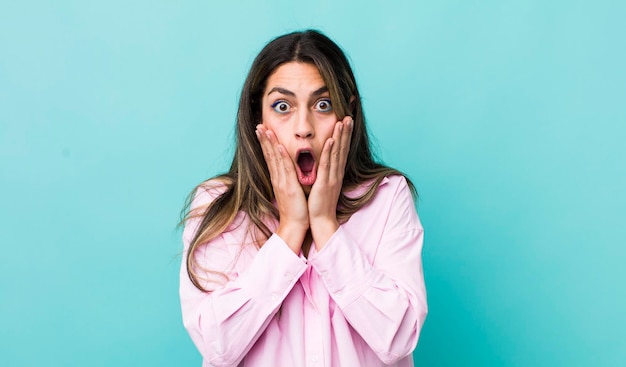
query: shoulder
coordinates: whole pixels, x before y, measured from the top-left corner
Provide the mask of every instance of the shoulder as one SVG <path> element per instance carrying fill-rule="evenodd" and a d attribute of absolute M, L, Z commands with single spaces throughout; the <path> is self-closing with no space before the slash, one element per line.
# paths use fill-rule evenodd
<path fill-rule="evenodd" d="M 385 177 L 379 186 L 383 186 L 383 183 L 387 185 L 389 186 L 387 187 L 400 188 L 409 188 L 406 177 L 402 175 L 398 174 L 394 174 L 396 175 L 390 175 Z"/>
<path fill-rule="evenodd" d="M 408 193 L 412 198 L 413 191 L 412 186 L 406 178 L 406 177 L 400 174 L 394 174 L 383 177 L 382 179 L 376 178 L 365 181 L 350 189 L 347 189 L 344 193 L 350 200 L 360 200 L 364 197 L 369 197 L 372 199 L 366 199 L 366 202 L 377 201 L 388 199 L 399 193 Z M 378 182 L 377 187 L 372 186 L 377 184 L 375 183 Z"/>
<path fill-rule="evenodd" d="M 364 182 L 355 189 L 349 191 L 346 194 L 350 199 L 358 201 L 364 200 L 362 205 L 355 213 L 374 215 L 381 214 L 393 210 L 399 204 L 413 206 L 414 202 L 411 187 L 408 180 L 402 175 L 398 174 L 393 174 L 382 178 L 375 188 L 377 180 L 376 179 Z"/>
<path fill-rule="evenodd" d="M 417 202 L 417 193 L 411 181 L 405 176 L 401 174 L 394 174 L 386 177 L 379 186 L 375 195 L 380 200 L 397 202 L 399 201 L 411 206 L 414 206 Z"/>
<path fill-rule="evenodd" d="M 206 214 L 208 209 L 214 201 L 226 192 L 230 187 L 230 181 L 226 178 L 218 178 L 210 179 L 198 185 L 194 191 L 189 195 L 184 222 L 183 238 L 186 244 L 193 238 L 200 225 L 202 219 Z"/>
<path fill-rule="evenodd" d="M 346 223 L 345 227 L 352 236 L 362 240 L 364 244 L 372 239 L 381 238 L 386 234 L 394 234 L 399 235 L 411 230 L 420 229 L 421 225 L 418 218 L 409 181 L 402 175 L 393 174 L 384 178 L 376 188 L 371 200 L 357 210 Z M 371 181 L 368 185 L 360 185 L 368 189 L 373 189 Z"/>
<path fill-rule="evenodd" d="M 405 176 L 399 174 L 395 174 L 384 177 L 376 189 L 376 194 L 375 192 L 374 198 L 391 198 L 396 197 L 399 195 L 404 196 L 408 195 L 412 197 L 412 190 L 410 185 L 408 181 Z M 369 185 L 365 185 L 366 189 L 371 183 Z"/>
<path fill-rule="evenodd" d="M 217 178 L 209 179 L 196 187 L 190 207 L 190 210 L 201 210 L 205 209 L 214 201 L 225 193 L 231 186 L 232 182 L 227 178 L 219 177 Z"/>
<path fill-rule="evenodd" d="M 405 176 L 401 175 L 390 175 L 379 185 L 378 190 L 372 201 L 372 208 L 369 208 L 379 217 L 385 217 L 385 230 L 389 232 L 400 233 L 405 233 L 407 230 L 422 229 L 421 223 L 417 214 L 415 198 L 413 194 L 412 186 Z"/>

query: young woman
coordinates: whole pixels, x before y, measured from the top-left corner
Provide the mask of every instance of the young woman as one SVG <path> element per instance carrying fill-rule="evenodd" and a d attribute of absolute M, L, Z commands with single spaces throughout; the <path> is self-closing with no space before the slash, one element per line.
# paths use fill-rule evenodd
<path fill-rule="evenodd" d="M 180 291 L 184 324 L 204 359 L 203 366 L 413 366 L 412 357 L 427 310 L 421 258 L 423 230 L 414 207 L 412 184 L 399 172 L 375 162 L 371 153 L 360 97 L 352 71 L 344 54 L 338 46 L 319 32 L 309 31 L 286 34 L 271 41 L 256 58 L 243 87 L 237 118 L 235 155 L 229 172 L 200 184 L 191 196 L 183 236 L 185 248 L 181 270 Z"/>

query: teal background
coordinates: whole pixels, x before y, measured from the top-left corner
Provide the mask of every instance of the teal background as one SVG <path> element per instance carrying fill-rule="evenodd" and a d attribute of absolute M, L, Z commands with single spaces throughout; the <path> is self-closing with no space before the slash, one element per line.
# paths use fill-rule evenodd
<path fill-rule="evenodd" d="M 200 358 L 182 326 L 177 291 L 181 233 L 175 228 L 185 195 L 200 181 L 228 167 L 238 94 L 252 59 L 270 38 L 295 29 L 314 27 L 326 32 L 346 50 L 354 64 L 370 126 L 383 161 L 408 173 L 420 192 L 418 209 L 426 230 L 424 260 L 430 310 L 415 356 L 416 366 L 626 366 L 626 225 L 626 148 L 626 91 L 625 2 L 618 1 L 507 1 L 303 2 L 281 1 L 261 2 L 59 1 L 1 1 L 0 14 L 0 366 L 200 366 Z"/>

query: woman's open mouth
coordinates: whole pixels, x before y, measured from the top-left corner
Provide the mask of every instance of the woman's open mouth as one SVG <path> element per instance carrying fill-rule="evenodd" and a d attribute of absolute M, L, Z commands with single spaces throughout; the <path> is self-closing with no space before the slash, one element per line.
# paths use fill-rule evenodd
<path fill-rule="evenodd" d="M 311 185 L 315 182 L 316 176 L 315 164 L 316 162 L 314 156 L 310 150 L 303 149 L 297 152 L 296 163 L 298 174 L 298 178 L 301 185 Z"/>

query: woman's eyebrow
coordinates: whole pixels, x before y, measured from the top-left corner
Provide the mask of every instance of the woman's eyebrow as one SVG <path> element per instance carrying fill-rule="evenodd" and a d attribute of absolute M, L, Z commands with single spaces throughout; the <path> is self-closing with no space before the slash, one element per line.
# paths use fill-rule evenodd
<path fill-rule="evenodd" d="M 282 94 L 295 97 L 295 93 L 286 89 L 279 87 L 273 87 L 267 94 L 268 96 L 274 92 L 278 92 Z"/>
<path fill-rule="evenodd" d="M 322 87 L 318 89 L 311 93 L 311 96 L 315 97 L 320 95 L 328 91 L 328 90 L 327 86 L 322 86 Z"/>
<path fill-rule="evenodd" d="M 282 94 L 290 96 L 295 97 L 295 93 L 289 90 L 279 87 L 273 87 L 267 94 L 268 96 L 274 92 L 278 92 Z M 311 96 L 315 97 L 320 95 L 328 91 L 328 87 L 327 86 L 323 86 L 318 89 L 312 92 Z"/>

